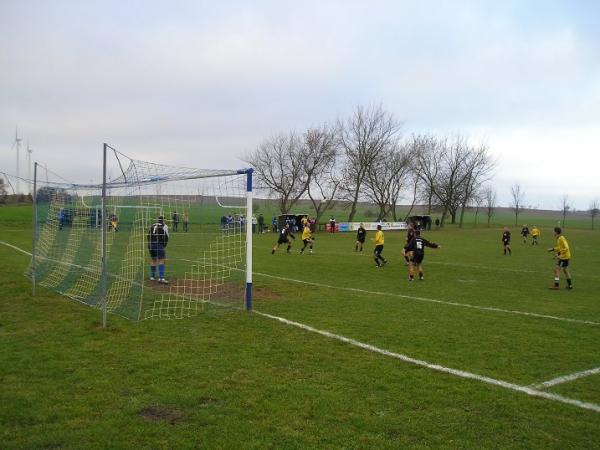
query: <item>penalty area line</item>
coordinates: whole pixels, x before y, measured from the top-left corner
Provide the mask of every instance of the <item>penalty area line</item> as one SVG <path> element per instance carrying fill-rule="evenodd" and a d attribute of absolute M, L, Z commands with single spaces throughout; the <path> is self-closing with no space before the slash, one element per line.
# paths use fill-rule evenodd
<path fill-rule="evenodd" d="M 493 307 L 479 306 L 466 303 L 455 302 L 412 296 L 387 292 L 371 291 L 355 288 L 336 286 L 300 280 L 257 272 L 253 272 L 253 275 L 264 276 L 264 277 L 278 279 L 284 281 L 292 282 L 325 288 L 359 293 L 373 295 L 395 297 L 423 302 L 435 303 L 458 307 L 509 314 L 519 315 L 552 320 L 573 323 L 600 326 L 599 322 L 568 318 L 515 310 L 510 310 Z"/>
<path fill-rule="evenodd" d="M 582 378 L 593 375 L 600 374 L 600 367 L 591 369 L 571 374 L 558 377 L 541 383 L 536 384 L 529 386 L 535 389 L 543 389 L 557 385 L 576 380 Z"/>
<path fill-rule="evenodd" d="M 311 326 L 255 310 L 252 313 L 292 326 L 332 339 L 337 340 L 356 347 L 385 356 L 394 358 L 407 363 L 435 371 L 452 375 L 458 377 L 478 381 L 487 384 L 526 394 L 530 396 L 542 398 L 574 406 L 583 409 L 589 410 L 600 413 L 600 405 L 594 403 L 586 402 L 538 390 L 532 387 L 523 386 L 461 370 L 451 368 L 421 360 L 402 354 L 393 352 L 340 335 L 323 330 L 320 330 Z"/>

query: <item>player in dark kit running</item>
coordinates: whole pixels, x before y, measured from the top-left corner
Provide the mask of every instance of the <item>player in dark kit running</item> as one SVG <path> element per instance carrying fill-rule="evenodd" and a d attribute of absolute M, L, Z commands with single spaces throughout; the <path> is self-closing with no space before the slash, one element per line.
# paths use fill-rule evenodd
<path fill-rule="evenodd" d="M 366 230 L 361 222 L 357 231 L 357 235 L 355 247 L 355 251 L 359 251 L 361 252 L 363 251 L 363 247 L 366 239 Z"/>
<path fill-rule="evenodd" d="M 505 256 L 508 253 L 510 256 L 512 253 L 511 248 L 510 246 L 511 234 L 508 228 L 504 227 L 502 236 L 502 240 L 504 253 Z"/>
<path fill-rule="evenodd" d="M 156 269 L 157 263 L 159 270 L 158 283 L 168 284 L 168 281 L 164 278 L 165 270 L 166 248 L 169 238 L 168 226 L 164 222 L 164 216 L 158 216 L 158 221 L 152 225 L 147 235 L 148 247 L 151 258 L 150 269 L 150 280 L 153 281 L 156 279 Z"/>
<path fill-rule="evenodd" d="M 287 253 L 289 254 L 291 250 L 292 244 L 288 237 L 290 237 L 295 240 L 295 236 L 291 233 L 289 224 L 286 224 L 279 233 L 278 243 L 272 248 L 272 254 L 274 254 L 281 244 L 287 244 Z"/>
<path fill-rule="evenodd" d="M 523 226 L 521 230 L 521 234 L 523 238 L 523 243 L 526 244 L 530 232 L 528 227 L 525 223 Z"/>
<path fill-rule="evenodd" d="M 414 268 L 416 267 L 419 273 L 419 279 L 424 280 L 422 265 L 425 253 L 425 247 L 436 248 L 442 248 L 438 244 L 431 242 L 420 236 L 420 230 L 415 230 L 413 239 L 404 246 L 404 256 L 410 260 L 409 269 L 409 281 L 413 281 L 414 277 Z"/>

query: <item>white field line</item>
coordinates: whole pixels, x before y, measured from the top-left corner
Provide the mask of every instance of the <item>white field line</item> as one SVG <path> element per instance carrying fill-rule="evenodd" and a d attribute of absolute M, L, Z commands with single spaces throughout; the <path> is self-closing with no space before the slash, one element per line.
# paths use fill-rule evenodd
<path fill-rule="evenodd" d="M 423 302 L 427 302 L 479 310 L 512 314 L 559 321 L 597 326 L 600 326 L 600 322 L 589 321 L 585 320 L 561 317 L 516 310 L 510 310 L 493 307 L 480 306 L 464 303 L 455 302 L 412 296 L 386 292 L 370 291 L 362 289 L 337 286 L 330 285 L 306 281 L 294 279 L 256 272 L 252 274 L 266 277 L 318 287 L 374 295 L 395 297 Z"/>
<path fill-rule="evenodd" d="M 253 272 L 254 275 L 262 276 L 279 280 L 298 283 L 312 286 L 372 295 L 387 296 L 425 302 L 441 304 L 458 307 L 509 314 L 513 314 L 545 319 L 596 326 L 600 326 L 600 322 L 589 321 L 577 319 L 513 310 L 509 310 L 493 307 L 478 306 L 465 303 L 453 302 L 441 300 L 384 292 L 372 291 L 356 288 L 343 287 L 324 284 L 300 280 L 257 272 Z M 0 241 L 0 243 L 27 255 L 31 256 L 31 253 L 3 241 Z M 180 259 L 181 261 L 196 262 L 192 260 Z M 232 268 L 232 270 L 239 271 L 243 270 Z"/>
<path fill-rule="evenodd" d="M 254 313 L 283 323 L 292 326 L 333 339 L 379 354 L 397 359 L 407 363 L 422 367 L 439 372 L 446 373 L 457 377 L 474 380 L 484 383 L 527 394 L 531 396 L 538 397 L 570 405 L 600 413 L 600 405 L 594 403 L 586 402 L 542 391 L 531 387 L 523 386 L 472 373 L 435 364 L 383 349 L 343 336 L 309 326 L 280 317 L 253 310 Z"/>
<path fill-rule="evenodd" d="M 0 244 L 2 244 L 13 249 L 22 253 L 26 255 L 31 256 L 31 253 L 24 250 L 20 248 L 8 243 L 4 241 L 0 241 Z"/>
<path fill-rule="evenodd" d="M 543 389 L 568 382 L 576 380 L 582 378 L 593 375 L 600 374 L 600 367 L 595 368 L 559 377 L 540 383 L 531 386 L 532 388 L 537 389 Z"/>
<path fill-rule="evenodd" d="M 454 369 L 420 360 L 401 354 L 382 349 L 356 340 L 322 330 L 283 318 L 254 310 L 252 312 L 258 315 L 275 320 L 333 339 L 382 355 L 395 358 L 408 363 L 429 369 L 463 378 L 470 379 L 511 390 L 524 393 L 528 395 L 547 399 L 589 410 L 596 412 L 600 412 L 600 405 L 569 398 L 562 396 L 541 391 L 531 387 L 523 386 L 460 370 Z M 31 255 L 30 253 L 17 247 L 0 240 L 0 243 L 27 255 Z"/>

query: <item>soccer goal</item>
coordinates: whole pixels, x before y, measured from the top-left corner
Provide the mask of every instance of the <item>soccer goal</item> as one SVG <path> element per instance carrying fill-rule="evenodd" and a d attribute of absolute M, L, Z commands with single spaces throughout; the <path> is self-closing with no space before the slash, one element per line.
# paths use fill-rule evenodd
<path fill-rule="evenodd" d="M 34 167 L 34 215 L 32 260 L 28 272 L 33 284 L 49 288 L 103 311 L 103 324 L 106 325 L 106 313 L 114 313 L 134 320 L 157 319 L 178 319 L 195 315 L 201 312 L 221 312 L 234 309 L 252 309 L 252 169 L 234 170 L 206 170 L 168 166 L 132 159 L 105 144 L 103 150 L 103 183 L 73 184 L 36 163 Z M 159 254 L 150 242 L 153 224 L 163 222 L 168 237 Z"/>

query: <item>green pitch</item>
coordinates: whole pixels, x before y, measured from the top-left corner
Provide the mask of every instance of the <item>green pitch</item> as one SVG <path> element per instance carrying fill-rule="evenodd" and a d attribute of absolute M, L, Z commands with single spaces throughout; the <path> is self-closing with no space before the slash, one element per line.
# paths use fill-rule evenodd
<path fill-rule="evenodd" d="M 0 378 L 0 440 L 3 448 L 194 448 L 392 448 L 415 447 L 476 448 L 594 448 L 600 440 L 600 412 L 560 401 L 567 398 L 583 405 L 600 405 L 600 373 L 584 373 L 600 366 L 600 306 L 597 289 L 600 278 L 600 233 L 582 229 L 565 229 L 573 253 L 572 270 L 575 290 L 551 291 L 553 259 L 545 250 L 552 244 L 550 220 L 543 222 L 540 246 L 523 245 L 513 227 L 513 256 L 503 256 L 499 228 L 452 228 L 423 234 L 443 246 L 440 250 L 426 249 L 425 281 L 409 283 L 401 251 L 405 233 L 387 232 L 384 255 L 390 263 L 382 269 L 375 269 L 369 240 L 363 253 L 354 253 L 354 234 L 316 234 L 315 253 L 299 255 L 299 235 L 289 256 L 283 247 L 271 256 L 276 234 L 255 235 L 254 256 L 255 314 L 242 311 L 221 315 L 203 315 L 187 320 L 134 322 L 110 315 L 108 331 L 100 328 L 100 312 L 41 288 L 33 299 L 24 273 L 29 256 L 0 244 Z M 0 229 L 4 241 L 28 251 L 31 245 L 30 218 L 23 208 L 0 208 Z M 470 379 L 401 360 L 393 355 L 403 355 L 419 361 L 479 377 Z M 484 378 L 551 394 L 547 399 L 480 380 Z M 387 356 L 317 333 L 326 332 L 389 352 Z M 173 237 L 174 249 L 184 255 L 190 235 Z M 289 325 L 257 313 L 269 314 L 304 326 Z M 540 385 L 557 379 L 550 387 Z M 569 381 L 566 375 L 581 374 Z"/>

